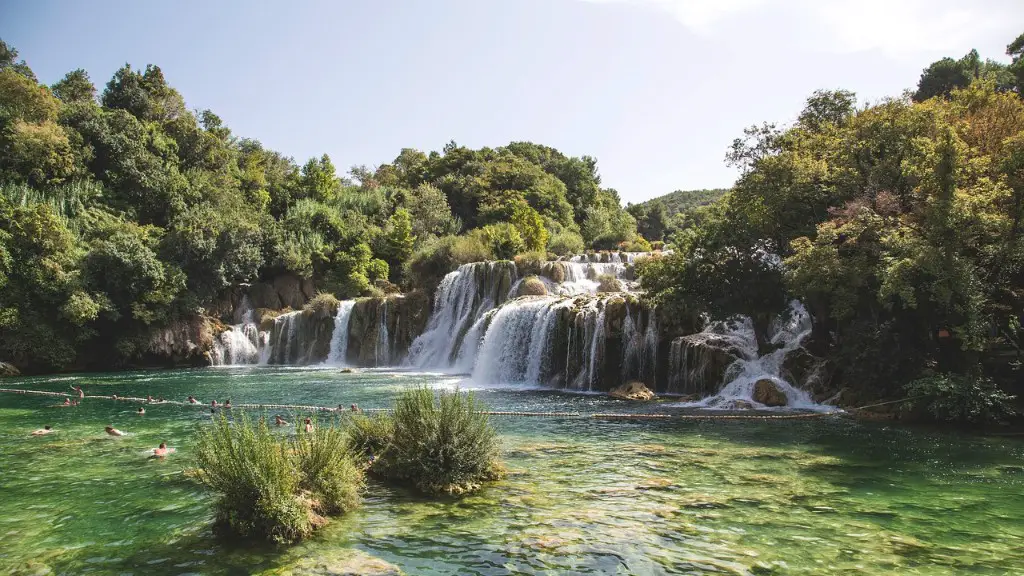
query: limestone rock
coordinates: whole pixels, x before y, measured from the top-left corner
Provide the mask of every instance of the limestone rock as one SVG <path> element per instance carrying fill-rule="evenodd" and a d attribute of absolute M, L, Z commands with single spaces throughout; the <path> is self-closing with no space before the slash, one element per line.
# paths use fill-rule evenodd
<path fill-rule="evenodd" d="M 395 565 L 356 549 L 335 551 L 326 551 L 321 553 L 303 554 L 293 563 L 278 568 L 263 572 L 264 576 L 398 576 L 404 574 L 400 568 Z"/>
<path fill-rule="evenodd" d="M 655 394 L 642 382 L 632 381 L 617 387 L 609 391 L 609 396 L 613 398 L 624 400 L 643 401 L 648 401 L 656 398 Z"/>
<path fill-rule="evenodd" d="M 565 265 L 563 262 L 555 261 L 553 262 L 547 262 L 543 267 L 540 274 L 548 278 L 553 282 L 558 283 L 564 282 L 566 278 Z"/>
<path fill-rule="evenodd" d="M 290 274 L 285 274 L 276 277 L 273 282 L 273 286 L 278 295 L 282 306 L 298 310 L 302 308 L 308 299 L 304 294 L 302 290 L 302 280 L 297 276 Z"/>
<path fill-rule="evenodd" d="M 302 293 L 307 300 L 312 299 L 316 295 L 316 291 L 315 286 L 311 278 L 302 278 L 300 288 Z"/>
<path fill-rule="evenodd" d="M 536 276 L 528 276 L 519 283 L 516 293 L 516 296 L 543 296 L 548 294 L 545 284 Z"/>
<path fill-rule="evenodd" d="M 20 375 L 20 372 L 16 367 L 11 364 L 4 362 L 0 361 L 0 377 L 12 377 Z"/>
<path fill-rule="evenodd" d="M 256 282 L 249 285 L 248 295 L 251 303 L 254 308 L 263 308 L 277 310 L 282 308 L 281 300 L 273 286 L 262 282 Z"/>
<path fill-rule="evenodd" d="M 766 406 L 772 407 L 785 406 L 788 404 L 788 399 L 785 393 L 770 379 L 761 379 L 755 383 L 752 396 L 753 400 Z"/>
<path fill-rule="evenodd" d="M 177 319 L 166 325 L 150 331 L 149 340 L 146 348 L 141 355 L 141 359 L 145 365 L 165 366 L 200 365 L 209 363 L 208 354 L 212 347 L 214 338 L 214 320 L 200 316 L 192 316 Z"/>

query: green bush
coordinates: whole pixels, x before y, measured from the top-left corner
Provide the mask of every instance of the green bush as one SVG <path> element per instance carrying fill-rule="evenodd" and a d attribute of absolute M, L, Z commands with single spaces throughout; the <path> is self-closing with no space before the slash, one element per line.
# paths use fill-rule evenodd
<path fill-rule="evenodd" d="M 338 300 L 333 294 L 325 292 L 319 292 L 304 306 L 304 310 L 311 313 L 318 318 L 335 317 L 339 304 Z"/>
<path fill-rule="evenodd" d="M 518 229 L 510 223 L 498 223 L 485 226 L 479 230 L 495 258 L 502 260 L 510 260 L 516 254 L 527 250 L 527 245 Z"/>
<path fill-rule="evenodd" d="M 222 413 L 212 425 L 200 430 L 197 444 L 195 477 L 220 495 L 217 504 L 216 525 L 242 537 L 266 539 L 278 543 L 294 542 L 312 533 L 313 529 L 326 521 L 320 514 L 335 514 L 349 511 L 358 504 L 358 491 L 362 483 L 361 474 L 344 450 L 344 434 L 332 427 L 318 428 L 312 433 L 300 432 L 294 440 L 282 438 L 272 433 L 263 419 L 255 423 L 243 411 L 232 424 Z"/>
<path fill-rule="evenodd" d="M 388 280 L 390 272 L 389 264 L 385 261 L 374 257 L 367 265 L 366 270 L 366 276 L 371 283 L 376 283 L 377 280 Z"/>
<path fill-rule="evenodd" d="M 517 270 L 520 276 L 533 275 L 537 275 L 541 273 L 547 260 L 547 254 L 542 251 L 533 251 L 516 255 L 513 259 L 517 267 Z"/>
<path fill-rule="evenodd" d="M 915 380 L 905 386 L 906 391 L 913 399 L 916 406 L 925 410 L 937 420 L 976 425 L 1001 422 L 1015 414 L 1012 404 L 1015 397 L 1004 392 L 990 378 L 978 375 L 940 374 Z"/>
<path fill-rule="evenodd" d="M 486 244 L 484 236 L 477 229 L 465 236 L 447 236 L 427 242 L 417 250 L 406 264 L 404 276 L 406 285 L 410 290 L 421 289 L 431 293 L 447 273 L 454 271 L 462 264 L 490 260 L 495 257 Z"/>
<path fill-rule="evenodd" d="M 313 432 L 307 433 L 300 425 L 296 438 L 293 442 L 293 451 L 297 458 L 298 471 L 301 475 L 300 488 L 312 496 L 314 509 L 320 513 L 334 515 L 346 513 L 357 507 L 359 503 L 359 491 L 362 485 L 362 474 L 347 453 L 347 435 L 341 428 L 334 426 L 315 426 Z"/>
<path fill-rule="evenodd" d="M 410 485 L 427 494 L 461 494 L 477 490 L 485 481 L 500 478 L 502 469 L 498 459 L 498 437 L 483 409 L 472 394 L 418 388 L 405 392 L 398 400 L 393 414 L 371 417 L 355 416 L 349 428 L 348 451 L 358 458 L 374 458 L 370 471 L 386 479 Z"/>
<path fill-rule="evenodd" d="M 622 284 L 614 275 L 608 274 L 604 274 L 597 277 L 598 286 L 596 291 L 599 293 L 605 293 L 618 292 L 622 291 Z"/>
<path fill-rule="evenodd" d="M 551 236 L 548 242 L 548 250 L 558 255 L 570 255 L 583 253 L 585 250 L 585 244 L 581 234 L 567 230 Z"/>

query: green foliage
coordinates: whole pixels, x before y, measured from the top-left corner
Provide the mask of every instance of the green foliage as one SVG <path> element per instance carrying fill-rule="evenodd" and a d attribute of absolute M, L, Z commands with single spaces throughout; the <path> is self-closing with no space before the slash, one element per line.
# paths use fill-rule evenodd
<path fill-rule="evenodd" d="M 548 239 L 548 232 L 544 226 L 544 222 L 540 214 L 526 203 L 520 203 L 514 210 L 510 222 L 513 227 L 519 232 L 527 249 L 533 251 L 540 251 L 545 249 Z"/>
<path fill-rule="evenodd" d="M 446 274 L 453 271 L 463 264 L 493 259 L 494 255 L 489 245 L 479 232 L 464 236 L 449 236 L 428 241 L 415 252 L 407 264 L 404 276 L 409 287 L 415 289 L 423 289 L 430 292 L 437 286 Z"/>
<path fill-rule="evenodd" d="M 581 235 L 576 232 L 566 230 L 552 235 L 548 241 L 548 250 L 560 256 L 578 254 L 585 252 L 585 244 Z"/>
<path fill-rule="evenodd" d="M 330 317 L 332 318 L 336 315 L 339 304 L 338 300 L 333 294 L 325 292 L 320 292 L 313 297 L 310 301 L 306 303 L 304 310 L 312 314 L 317 318 L 321 319 Z"/>
<path fill-rule="evenodd" d="M 605 293 L 622 292 L 622 287 L 621 282 L 617 279 L 615 275 L 609 274 L 604 274 L 597 277 L 598 285 L 597 290 L 598 293 Z"/>
<path fill-rule="evenodd" d="M 416 240 L 412 233 L 412 225 L 409 211 L 399 207 L 389 219 L 383 231 L 381 246 L 379 253 L 395 271 L 401 271 L 401 265 L 411 257 Z"/>
<path fill-rule="evenodd" d="M 976 425 L 1002 422 L 1015 415 L 1013 404 L 1015 397 L 1004 392 L 989 378 L 975 374 L 939 374 L 918 379 L 906 385 L 906 393 L 913 398 L 916 405 L 925 410 L 937 420 Z"/>
<path fill-rule="evenodd" d="M 408 390 L 399 397 L 392 415 L 372 418 L 356 417 L 350 430 L 348 449 L 355 454 L 376 457 L 370 470 L 390 480 L 408 484 L 427 494 L 461 494 L 477 490 L 486 481 L 495 479 L 502 474 L 498 458 L 498 437 L 483 408 L 472 394 L 455 391 L 436 391 L 426 388 Z"/>
<path fill-rule="evenodd" d="M 196 445 L 196 478 L 219 494 L 217 505 L 217 524 L 243 537 L 269 540 L 278 543 L 290 543 L 307 536 L 324 521 L 319 515 L 345 513 L 358 505 L 362 476 L 346 453 L 344 432 L 332 426 L 317 426 L 308 434 L 301 426 L 293 440 L 273 434 L 263 418 L 254 423 L 244 412 L 231 421 L 222 413 L 212 424 L 200 430 Z"/>
<path fill-rule="evenodd" d="M 503 260 L 511 260 L 516 254 L 526 250 L 527 246 L 518 228 L 510 223 L 489 224 L 480 229 L 480 236 L 495 258 Z"/>
<path fill-rule="evenodd" d="M 516 264 L 520 276 L 532 275 L 536 275 L 541 273 L 544 265 L 547 261 L 547 253 L 540 251 L 534 251 L 516 255 L 513 259 Z"/>

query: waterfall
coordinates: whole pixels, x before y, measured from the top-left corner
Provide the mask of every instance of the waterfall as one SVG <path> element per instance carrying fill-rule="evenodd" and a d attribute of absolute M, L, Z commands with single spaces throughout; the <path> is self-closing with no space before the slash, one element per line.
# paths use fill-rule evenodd
<path fill-rule="evenodd" d="M 728 343 L 738 356 L 725 371 L 724 384 L 716 394 L 691 404 L 693 406 L 711 408 L 731 408 L 740 403 L 748 403 L 756 407 L 764 407 L 753 400 L 754 386 L 760 380 L 769 380 L 786 395 L 788 407 L 820 410 L 829 408 L 815 403 L 807 392 L 794 387 L 782 377 L 782 364 L 788 354 L 798 348 L 803 340 L 810 334 L 811 327 L 809 315 L 800 303 L 792 302 L 787 321 L 777 320 L 771 328 L 771 342 L 775 347 L 774 351 L 759 357 L 755 334 L 750 320 L 745 318 L 729 323 L 714 323 L 700 338 L 682 339 L 677 360 L 677 341 L 673 342 L 672 359 L 673 377 L 678 378 L 677 368 L 688 365 L 686 354 L 709 353 L 708 347 L 699 344 L 717 339 Z M 703 358 L 688 364 L 702 366 L 707 362 Z M 692 371 L 687 377 L 693 377 Z"/>
<path fill-rule="evenodd" d="M 338 310 L 335 316 L 331 342 L 328 356 L 326 363 L 331 365 L 344 366 L 347 364 L 348 337 L 349 323 L 354 305 L 356 301 L 350 300 L 339 302 Z"/>
<path fill-rule="evenodd" d="M 507 383 L 540 385 L 551 360 L 551 342 L 556 325 L 559 311 L 571 305 L 572 301 L 541 296 L 519 298 L 499 308 L 491 319 L 479 351 L 472 376 L 475 381 L 485 383 Z"/>
<path fill-rule="evenodd" d="M 226 329 L 214 340 L 211 352 L 211 364 L 215 366 L 222 366 L 256 364 L 260 359 L 260 347 L 266 335 L 260 333 L 258 327 L 253 320 L 253 310 L 249 299 L 246 294 L 233 314 L 236 323 Z"/>
<path fill-rule="evenodd" d="M 565 381 L 568 388 L 592 392 L 604 350 L 605 316 L 605 301 L 600 299 L 591 299 L 576 312 L 569 330 L 569 342 L 567 350 Z"/>
<path fill-rule="evenodd" d="M 386 366 L 390 364 L 390 340 L 387 322 L 388 322 L 387 313 L 388 301 L 386 298 L 378 308 L 378 322 L 377 339 L 375 349 L 375 366 Z"/>
<path fill-rule="evenodd" d="M 656 315 L 653 309 L 648 312 L 647 323 L 643 338 L 643 346 L 640 358 L 640 380 L 647 382 L 656 382 L 656 376 L 657 358 L 659 339 Z"/>
<path fill-rule="evenodd" d="M 451 369 L 455 363 L 467 332 L 488 312 L 505 301 L 517 276 L 515 264 L 507 261 L 467 263 L 445 276 L 438 288 L 435 298 L 433 312 L 428 321 L 425 331 L 414 340 L 410 347 L 407 364 L 426 369 Z"/>

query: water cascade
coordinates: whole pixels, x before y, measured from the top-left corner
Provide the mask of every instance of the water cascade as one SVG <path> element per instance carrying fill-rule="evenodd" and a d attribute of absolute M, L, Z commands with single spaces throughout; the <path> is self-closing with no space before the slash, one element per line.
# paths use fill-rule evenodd
<path fill-rule="evenodd" d="M 248 296 L 244 296 L 239 306 L 234 312 L 234 319 L 236 323 L 224 330 L 214 341 L 211 353 L 211 364 L 215 366 L 257 364 L 260 359 L 260 349 L 265 343 L 266 334 L 260 332 L 253 319 L 253 310 Z"/>
<path fill-rule="evenodd" d="M 767 380 L 786 396 L 788 408 L 818 409 L 830 409 L 814 402 L 806 391 L 796 388 L 782 376 L 785 357 L 796 350 L 810 333 L 811 325 L 809 316 L 801 304 L 793 302 L 786 320 L 776 320 L 771 329 L 770 341 L 774 348 L 772 352 L 759 357 L 756 338 L 750 319 L 743 318 L 730 322 L 714 323 L 702 333 L 678 339 L 672 343 L 670 359 L 670 390 L 685 393 L 694 393 L 704 398 L 690 404 L 695 407 L 710 408 L 732 408 L 748 405 L 760 408 L 764 406 L 754 400 L 754 389 L 758 381 Z M 731 357 L 720 380 L 709 380 L 708 376 L 716 373 L 715 366 L 721 367 L 723 360 Z M 721 388 L 715 391 L 710 390 L 723 382 Z"/>
<path fill-rule="evenodd" d="M 326 363 L 332 365 L 343 366 L 347 365 L 348 338 L 349 326 L 352 311 L 355 304 L 354 300 L 346 300 L 339 303 L 338 310 L 334 319 L 334 324 L 329 353 Z"/>
<path fill-rule="evenodd" d="M 387 308 L 388 310 L 388 301 L 384 300 L 378 309 L 378 320 L 377 339 L 375 349 L 375 366 L 386 366 L 390 364 L 391 360 L 391 346 L 388 325 Z"/>
<path fill-rule="evenodd" d="M 412 342 L 406 364 L 424 369 L 453 369 L 467 332 L 488 312 L 506 301 L 518 275 L 514 262 L 496 261 L 465 264 L 445 276 L 437 290 L 433 312 L 423 333 Z"/>

